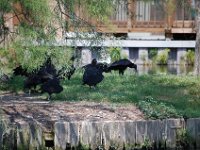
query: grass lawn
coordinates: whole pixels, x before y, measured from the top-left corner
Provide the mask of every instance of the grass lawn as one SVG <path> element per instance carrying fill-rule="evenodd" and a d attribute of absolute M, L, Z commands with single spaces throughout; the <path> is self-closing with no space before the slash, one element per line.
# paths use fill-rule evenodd
<path fill-rule="evenodd" d="M 200 78 L 193 76 L 186 76 L 164 75 L 135 75 L 128 73 L 124 76 L 120 76 L 116 73 L 109 74 L 105 74 L 104 80 L 100 83 L 96 89 L 91 89 L 87 86 L 81 85 L 82 81 L 82 73 L 78 73 L 73 76 L 71 80 L 66 80 L 62 82 L 64 89 L 61 93 L 53 96 L 52 100 L 67 101 L 90 101 L 101 102 L 122 103 L 124 104 L 131 103 L 136 105 L 146 114 L 147 118 L 159 119 L 165 118 L 185 116 L 190 117 L 200 117 Z M 1 90 L 10 89 L 8 90 L 18 91 L 22 89 L 23 82 L 19 76 L 17 79 L 15 78 L 7 85 L 1 85 Z"/>

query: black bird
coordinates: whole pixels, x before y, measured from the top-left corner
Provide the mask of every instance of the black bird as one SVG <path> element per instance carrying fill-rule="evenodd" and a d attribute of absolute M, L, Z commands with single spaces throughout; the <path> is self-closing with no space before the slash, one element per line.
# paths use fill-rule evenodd
<path fill-rule="evenodd" d="M 53 79 L 54 76 L 57 76 L 57 70 L 56 70 L 54 65 L 52 64 L 51 59 L 50 57 L 49 57 L 44 64 L 40 69 L 37 74 L 42 78 L 43 81 L 44 79 L 44 82 L 48 81 L 49 79 Z"/>
<path fill-rule="evenodd" d="M 30 73 L 27 73 L 29 72 L 20 65 L 19 66 L 13 69 L 13 75 L 16 76 L 20 75 L 21 76 L 25 76 L 26 77 L 30 75 Z"/>
<path fill-rule="evenodd" d="M 36 92 L 36 88 L 38 84 L 39 86 L 42 82 L 40 77 L 36 74 L 31 74 L 33 75 L 28 76 L 26 80 L 24 82 L 24 90 L 28 89 L 29 91 L 29 96 L 31 92 L 32 89 L 35 93 Z"/>
<path fill-rule="evenodd" d="M 55 78 L 49 80 L 48 81 L 41 85 L 41 89 L 42 93 L 46 93 L 45 92 L 49 94 L 48 100 L 51 99 L 51 95 L 54 93 L 59 93 L 63 91 L 63 88 L 60 84 L 59 79 Z"/>
<path fill-rule="evenodd" d="M 116 61 L 111 64 L 108 68 L 108 71 L 114 70 L 118 70 L 119 72 L 119 74 L 123 75 L 125 70 L 128 68 L 126 67 L 133 68 L 137 71 L 137 65 L 131 62 L 130 60 L 126 59 L 122 59 L 117 61 Z"/>
<path fill-rule="evenodd" d="M 103 70 L 97 65 L 97 63 L 96 59 L 93 59 L 91 64 L 89 64 L 84 67 L 85 69 L 83 76 L 83 85 L 86 85 L 84 84 L 91 86 L 89 87 L 93 86 L 96 87 L 97 84 L 101 82 L 104 78 L 103 74 Z"/>
<path fill-rule="evenodd" d="M 90 67 L 91 66 L 97 66 L 97 60 L 95 59 L 93 59 L 91 63 L 81 67 L 85 69 L 86 69 Z"/>
<path fill-rule="evenodd" d="M 97 68 L 101 70 L 103 71 L 101 72 L 107 72 L 105 73 L 110 72 L 108 69 L 108 64 L 106 63 L 97 63 Z"/>
<path fill-rule="evenodd" d="M 51 59 L 49 57 L 46 62 L 40 67 L 38 71 L 35 70 L 25 76 L 27 77 L 24 83 L 24 87 L 25 91 L 27 88 L 29 91 L 29 95 L 30 93 L 30 91 L 33 90 L 36 92 L 36 89 L 37 85 L 40 85 L 45 83 L 57 76 L 57 70 L 56 70 L 54 65 L 51 63 Z M 21 68 L 19 68 L 16 73 L 20 72 L 22 75 L 23 68 L 21 72 Z"/>

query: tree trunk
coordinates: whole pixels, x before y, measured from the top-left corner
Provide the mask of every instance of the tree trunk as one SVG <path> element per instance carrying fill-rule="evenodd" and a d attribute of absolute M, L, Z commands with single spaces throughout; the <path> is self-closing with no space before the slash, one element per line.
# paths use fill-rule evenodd
<path fill-rule="evenodd" d="M 195 53 L 195 73 L 198 77 L 200 74 L 200 2 L 197 2 L 196 7 L 196 11 L 197 9 L 196 14 L 196 38 Z"/>

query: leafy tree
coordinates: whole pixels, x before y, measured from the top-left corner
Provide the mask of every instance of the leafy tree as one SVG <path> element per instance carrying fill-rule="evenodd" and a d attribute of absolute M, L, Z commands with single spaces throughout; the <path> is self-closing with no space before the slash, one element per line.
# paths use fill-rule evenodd
<path fill-rule="evenodd" d="M 47 56 L 52 56 L 59 68 L 61 64 L 64 65 L 63 61 L 64 63 L 69 62 L 70 55 L 74 54 L 69 47 L 65 46 L 60 47 L 52 46 L 54 45 L 52 41 L 55 41 L 55 37 L 59 37 L 59 33 L 60 31 L 63 35 L 59 38 L 63 38 L 68 31 L 73 31 L 75 34 L 74 38 L 77 40 L 82 39 L 93 39 L 91 44 L 102 41 L 102 39 L 99 35 L 94 23 L 90 20 L 95 20 L 95 22 L 101 22 L 107 20 L 108 16 L 111 14 L 112 10 L 115 6 L 114 0 L 103 0 L 99 1 L 93 0 L 27 0 L 0 0 L 0 44 L 9 43 L 2 50 L 4 54 L 3 56 L 9 64 L 8 66 L 14 67 L 20 64 L 25 68 L 29 70 L 36 69 L 46 60 Z M 18 24 L 15 28 L 15 30 L 6 25 L 8 21 L 14 18 L 17 20 Z M 4 65 L 0 58 L 0 66 Z M 83 9 L 86 12 L 82 12 Z M 77 11 L 80 11 L 78 15 Z M 87 31 L 84 34 L 83 31 Z M 93 33 L 91 34 L 87 34 L 86 33 Z"/>

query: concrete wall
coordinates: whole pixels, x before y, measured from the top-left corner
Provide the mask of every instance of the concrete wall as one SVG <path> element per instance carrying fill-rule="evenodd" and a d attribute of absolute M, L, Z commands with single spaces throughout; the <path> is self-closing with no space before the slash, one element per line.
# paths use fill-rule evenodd
<path fill-rule="evenodd" d="M 76 147 L 81 145 L 86 148 L 90 147 L 92 149 L 99 147 L 104 147 L 106 150 L 112 147 L 120 150 L 124 148 L 129 149 L 135 147 L 135 146 L 140 147 L 146 143 L 146 145 L 150 144 L 154 147 L 160 148 L 165 147 L 174 148 L 178 146 L 178 140 L 180 142 L 180 138 L 178 138 L 178 131 L 187 131 L 189 136 L 190 136 L 190 140 L 186 139 L 190 142 L 190 148 L 196 149 L 200 149 L 200 118 L 196 118 L 194 119 L 189 119 L 186 121 L 182 119 L 151 120 L 145 121 L 119 121 L 111 122 L 113 121 L 91 122 L 86 121 L 78 122 L 56 122 L 51 130 L 48 130 L 39 124 L 35 122 L 20 122 L 14 125 L 9 123 L 0 126 L 0 145 L 5 147 L 9 149 L 30 149 L 28 150 L 37 149 L 43 149 L 47 147 L 53 147 L 57 150 L 64 150 L 70 147 Z"/>
<path fill-rule="evenodd" d="M 92 59 L 92 55 L 90 50 L 87 48 L 83 48 L 81 54 L 81 63 L 84 65 L 91 63 Z"/>
<path fill-rule="evenodd" d="M 177 64 L 183 64 L 185 59 L 186 59 L 186 55 L 187 49 L 185 48 L 178 48 L 177 51 Z"/>
<path fill-rule="evenodd" d="M 138 145 L 142 145 L 148 140 L 150 144 L 154 143 L 154 147 L 156 145 L 158 148 L 160 143 L 165 143 L 163 144 L 170 148 L 175 148 L 177 145 L 177 131 L 180 131 L 184 129 L 188 132 L 192 139 L 190 145 L 191 148 L 200 148 L 200 119 L 198 118 L 196 119 L 188 119 L 186 122 L 182 119 L 153 120 L 145 121 L 128 121 L 108 122 L 110 121 L 102 122 L 58 122 L 55 125 L 55 148 L 57 149 L 64 150 L 66 147 L 66 145 L 77 146 L 79 142 L 83 145 L 88 146 L 93 149 L 97 148 L 102 144 L 105 149 L 109 149 L 109 147 L 114 147 L 118 149 L 123 149 L 123 147 L 129 148 Z"/>
<path fill-rule="evenodd" d="M 144 64 L 148 63 L 148 48 L 139 48 L 138 52 L 139 54 L 138 53 L 139 58 L 136 62 L 136 64 Z"/>
<path fill-rule="evenodd" d="M 151 61 L 148 57 L 148 50 L 149 48 L 140 47 L 138 50 L 138 58 L 135 60 L 131 60 L 135 63 L 140 65 L 151 64 L 152 60 Z M 175 60 L 172 60 L 168 59 L 168 64 L 171 65 L 175 65 L 186 64 L 186 63 L 185 59 L 187 50 L 186 48 L 177 48 L 177 50 L 175 50 L 177 54 L 175 55 L 177 55 Z M 84 65 L 90 63 L 92 60 L 92 56 L 91 51 L 87 48 L 82 48 L 82 58 L 81 58 L 83 66 Z M 127 47 L 122 47 L 121 56 L 122 58 L 126 58 L 130 59 L 129 52 L 130 54 L 129 49 L 131 48 Z M 158 48 L 158 54 L 156 55 L 160 55 L 165 49 L 166 48 Z M 104 58 L 104 60 L 100 60 L 108 63 L 110 63 L 109 56 L 106 56 L 109 58 Z"/>

